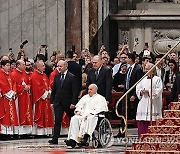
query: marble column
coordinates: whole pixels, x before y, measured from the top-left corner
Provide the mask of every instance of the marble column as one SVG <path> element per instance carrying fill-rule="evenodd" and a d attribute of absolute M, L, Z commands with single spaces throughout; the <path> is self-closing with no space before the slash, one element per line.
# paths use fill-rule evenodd
<path fill-rule="evenodd" d="M 152 29 L 151 27 L 146 27 L 145 29 L 144 36 L 145 40 L 144 38 L 145 42 L 143 43 L 147 42 L 149 46 L 149 50 L 152 51 L 153 51 L 153 47 L 152 49 L 153 43 L 152 37 L 153 38 L 152 34 L 153 36 Z"/>
<path fill-rule="evenodd" d="M 10 34 L 10 30 L 9 26 L 10 28 L 9 22 L 10 18 L 9 20 L 10 17 L 9 10 L 9 0 L 7 1 L 0 1 L 0 35 L 1 55 L 5 54 L 1 52 L 6 51 L 6 53 L 8 49 L 10 44 L 9 40 Z"/>
<path fill-rule="evenodd" d="M 104 44 L 103 39 L 103 24 L 104 16 L 103 15 L 104 11 L 103 7 L 104 1 L 102 0 L 98 0 L 98 48 L 99 50 L 102 44 L 103 42 Z"/>
<path fill-rule="evenodd" d="M 37 48 L 34 47 L 33 41 L 34 37 L 33 32 L 33 1 L 31 0 L 30 1 L 24 0 L 20 0 L 20 9 L 19 13 L 21 14 L 21 19 L 19 21 L 20 32 L 20 36 L 19 43 L 16 41 L 14 41 L 13 46 L 17 46 L 17 49 L 19 49 L 19 46 L 22 41 L 27 40 L 28 40 L 29 43 L 28 44 L 24 46 L 26 54 L 29 57 L 31 57 L 35 55 L 35 48 L 37 52 Z M 13 33 L 14 32 L 15 24 L 12 28 Z M 11 40 L 14 38 L 10 39 Z"/>
<path fill-rule="evenodd" d="M 107 51 L 109 52 L 109 0 L 103 0 L 103 42 L 105 45 Z"/>
<path fill-rule="evenodd" d="M 7 54 L 8 47 L 12 47 L 16 55 L 19 50 L 19 47 L 22 41 L 27 40 L 30 42 L 24 46 L 26 52 L 29 58 L 33 58 L 37 53 L 38 47 L 42 44 L 47 44 L 49 48 L 49 56 L 53 50 L 54 51 L 59 50 L 63 52 L 65 51 L 65 0 L 1 0 L 0 3 L 0 43 L 1 51 L 0 55 Z"/>
<path fill-rule="evenodd" d="M 111 58 L 115 57 L 116 55 L 116 53 L 118 45 L 118 23 L 115 21 L 113 21 L 109 19 L 109 39 L 108 37 L 109 41 L 109 53 Z M 118 0 L 110 0 L 109 3 L 109 14 L 113 14 L 117 13 L 118 9 Z"/>
<path fill-rule="evenodd" d="M 89 0 L 82 0 L 82 48 L 89 48 Z"/>
<path fill-rule="evenodd" d="M 90 52 L 95 53 L 93 54 L 97 54 L 98 52 L 98 1 L 100 0 L 90 0 L 89 3 L 89 33 L 90 37 L 89 35 L 90 48 Z"/>
<path fill-rule="evenodd" d="M 72 45 L 75 45 L 75 48 L 78 53 L 80 53 L 81 49 L 81 27 L 81 8 L 81 0 L 66 0 L 66 50 L 70 50 L 72 47 Z"/>
<path fill-rule="evenodd" d="M 58 12 L 57 17 L 57 26 L 58 24 L 57 31 L 57 50 L 59 50 L 64 53 L 65 53 L 65 1 L 67 0 L 58 0 L 57 3 L 58 1 L 58 5 L 57 10 L 58 10 L 57 14 Z M 54 48 L 56 49 L 55 46 Z"/>

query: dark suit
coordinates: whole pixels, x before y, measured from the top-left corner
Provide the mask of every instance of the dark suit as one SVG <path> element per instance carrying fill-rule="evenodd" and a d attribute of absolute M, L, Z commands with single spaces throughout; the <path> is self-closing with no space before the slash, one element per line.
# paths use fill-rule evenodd
<path fill-rule="evenodd" d="M 128 119 L 135 119 L 136 115 L 137 106 L 139 101 L 136 94 L 136 88 L 133 89 L 133 91 L 132 89 L 130 93 L 129 91 L 128 98 Z M 143 72 L 141 68 L 138 64 L 135 64 L 135 65 L 132 71 L 131 71 L 129 83 L 129 90 L 143 75 Z M 129 101 L 131 100 L 129 100 L 131 96 L 135 96 L 135 101 L 131 102 Z M 125 111 L 124 113 L 125 109 L 125 102 L 124 100 L 122 108 L 123 112 L 124 115 Z M 126 87 L 127 77 L 126 75 L 125 85 L 124 83 L 125 87 L 125 93 L 128 89 L 126 89 Z M 128 70 L 127 71 L 128 73 Z"/>
<path fill-rule="evenodd" d="M 98 94 L 99 94 L 105 97 L 107 101 L 109 101 L 110 102 L 112 98 L 112 73 L 110 69 L 105 66 L 102 66 L 100 70 L 99 69 L 99 74 L 97 79 L 96 81 L 95 71 L 97 71 L 93 68 L 89 70 L 86 84 L 87 88 L 88 88 L 89 85 L 94 83 L 95 84 L 98 86 L 98 92 L 97 90 Z"/>
<path fill-rule="evenodd" d="M 175 81 L 174 81 L 172 89 L 171 88 L 170 102 L 178 101 L 178 96 L 180 93 L 180 84 L 179 86 L 180 80 L 180 75 L 179 73 L 176 77 Z"/>
<path fill-rule="evenodd" d="M 170 80 L 169 76 L 170 78 L 170 70 L 169 70 L 167 71 L 166 71 L 164 85 L 165 85 L 167 90 L 168 90 L 168 89 L 167 85 L 166 87 L 167 83 L 173 83 L 175 80 L 177 73 L 177 72 L 172 75 L 171 78 L 171 82 Z"/>
<path fill-rule="evenodd" d="M 68 61 L 68 68 L 69 72 L 70 72 L 76 76 L 77 77 L 77 81 L 78 91 L 80 92 L 82 88 L 82 76 L 81 65 L 78 64 L 74 61 Z"/>
<path fill-rule="evenodd" d="M 74 115 L 74 110 L 70 109 L 70 105 L 72 104 L 76 105 L 77 101 L 78 103 L 78 98 L 77 83 L 75 75 L 67 71 L 62 87 L 60 82 L 61 76 L 60 74 L 57 74 L 54 79 L 54 82 L 52 91 L 50 99 L 54 106 L 55 122 L 54 128 L 54 132 L 53 139 L 56 140 L 58 139 L 60 132 L 61 125 L 63 113 L 64 113 L 64 110 L 70 118 Z"/>

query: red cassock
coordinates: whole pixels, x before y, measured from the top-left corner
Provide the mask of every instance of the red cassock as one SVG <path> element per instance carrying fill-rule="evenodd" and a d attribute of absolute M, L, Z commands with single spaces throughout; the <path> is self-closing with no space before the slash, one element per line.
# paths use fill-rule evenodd
<path fill-rule="evenodd" d="M 54 79 L 55 76 L 57 76 L 55 75 L 59 73 L 57 69 L 56 69 L 50 74 L 49 79 L 50 87 L 52 90 Z"/>
<path fill-rule="evenodd" d="M 52 109 L 50 105 L 50 101 L 49 98 L 46 98 L 45 100 L 41 98 L 45 91 L 49 91 L 49 81 L 47 77 L 43 72 L 43 74 L 36 70 L 32 73 L 31 78 L 31 83 L 32 95 L 32 99 L 33 105 L 35 105 L 34 117 L 34 121 L 37 125 L 38 127 L 43 128 L 52 127 L 54 126 L 54 122 L 53 118 Z"/>
<path fill-rule="evenodd" d="M 70 121 L 68 115 L 67 116 L 66 112 L 63 113 L 62 123 L 62 127 L 64 128 L 68 128 L 70 124 Z M 50 75 L 49 79 L 50 81 L 50 87 L 52 90 L 55 75 L 59 73 L 57 69 L 55 69 Z"/>
<path fill-rule="evenodd" d="M 28 78 L 28 82 L 31 86 L 31 76 L 33 72 L 25 72 Z M 30 96 L 31 104 L 33 104 L 32 101 L 32 96 L 30 91 Z"/>
<path fill-rule="evenodd" d="M 30 98 L 30 91 L 25 91 L 24 89 L 26 85 L 30 86 L 30 84 L 29 79 L 27 75 L 24 71 L 22 72 L 18 70 L 15 69 L 11 74 L 13 76 L 16 83 L 17 89 L 18 104 L 19 116 L 19 121 L 20 125 L 31 125 L 33 124 L 32 115 L 32 104 Z"/>
<path fill-rule="evenodd" d="M 0 132 L 1 130 L 1 120 L 4 116 L 5 115 L 5 111 L 3 102 L 3 98 L 1 96 L 0 98 Z"/>
<path fill-rule="evenodd" d="M 16 86 L 15 82 L 10 74 L 5 73 L 1 68 L 0 70 L 0 90 L 3 97 L 1 98 L 0 99 L 0 124 L 4 125 L 5 126 L 17 126 L 19 125 L 18 122 L 16 107 L 15 103 L 15 99 L 14 99 L 8 100 L 10 99 L 6 98 L 5 94 L 11 90 L 14 90 L 12 91 L 16 92 Z"/>

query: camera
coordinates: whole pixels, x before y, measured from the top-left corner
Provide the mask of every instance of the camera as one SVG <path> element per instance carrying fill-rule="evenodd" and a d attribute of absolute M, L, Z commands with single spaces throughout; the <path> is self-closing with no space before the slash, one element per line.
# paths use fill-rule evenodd
<path fill-rule="evenodd" d="M 83 55 L 88 56 L 88 54 L 89 50 L 87 49 L 85 49 L 85 54 Z"/>
<path fill-rule="evenodd" d="M 25 42 L 24 40 L 20 46 L 20 49 L 23 49 L 24 45 L 28 43 L 28 40 L 25 40 Z"/>
<path fill-rule="evenodd" d="M 135 42 L 138 42 L 138 38 L 135 38 Z"/>

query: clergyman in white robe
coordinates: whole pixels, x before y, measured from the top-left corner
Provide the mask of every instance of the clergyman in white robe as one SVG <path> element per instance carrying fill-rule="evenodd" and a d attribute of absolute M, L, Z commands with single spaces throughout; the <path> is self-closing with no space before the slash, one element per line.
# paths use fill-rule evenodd
<path fill-rule="evenodd" d="M 150 123 L 151 102 L 150 98 L 151 92 L 151 80 L 147 75 L 136 87 L 136 93 L 139 99 L 140 100 L 137 108 L 136 119 L 138 122 L 138 132 L 139 138 L 141 134 L 147 133 L 148 127 Z M 153 76 L 152 83 L 152 121 L 154 121 L 159 118 L 162 118 L 162 98 L 163 86 L 161 78 L 157 76 Z M 146 94 L 142 94 L 142 91 L 145 90 L 148 92 Z"/>
<path fill-rule="evenodd" d="M 78 112 L 82 113 L 79 115 L 75 115 L 71 118 L 69 130 L 68 137 L 67 139 L 69 140 L 71 139 L 77 142 L 77 143 L 79 142 L 79 138 L 82 138 L 84 134 L 88 134 L 91 136 L 94 131 L 97 124 L 98 118 L 96 115 L 97 114 L 104 111 L 108 111 L 107 103 L 105 98 L 102 96 L 96 93 L 92 96 L 91 96 L 88 94 L 82 97 L 78 103 L 76 105 L 75 114 Z"/>

